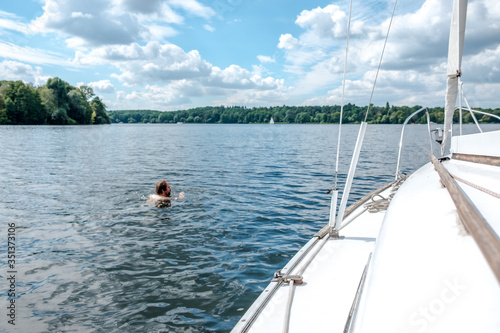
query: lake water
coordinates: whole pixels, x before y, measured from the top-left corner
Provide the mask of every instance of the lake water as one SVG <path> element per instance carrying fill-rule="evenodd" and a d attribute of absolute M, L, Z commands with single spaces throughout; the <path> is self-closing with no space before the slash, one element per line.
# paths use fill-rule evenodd
<path fill-rule="evenodd" d="M 57 331 L 72 332 L 228 332 L 273 276 L 315 232 L 327 223 L 330 197 L 325 190 L 332 188 L 338 126 L 334 125 L 112 125 L 108 126 L 0 126 L 1 259 L 0 264 L 0 331 L 37 332 Z M 401 125 L 369 125 L 350 201 L 355 200 L 394 178 Z M 424 125 L 412 125 L 407 128 L 402 165 L 403 171 L 411 171 L 428 161 L 429 143 Z M 15 281 L 16 331 L 8 322 L 8 292 L 7 237 L 9 223 L 15 223 Z M 175 193 L 185 191 L 186 198 L 162 209 L 146 204 L 146 197 L 154 192 L 155 181 L 166 179 Z M 340 175 L 344 179 L 359 127 L 355 125 L 343 126 Z"/>

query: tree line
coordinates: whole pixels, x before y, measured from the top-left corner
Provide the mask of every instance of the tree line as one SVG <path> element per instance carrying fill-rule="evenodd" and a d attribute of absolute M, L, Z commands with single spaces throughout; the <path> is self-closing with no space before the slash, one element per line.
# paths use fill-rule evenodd
<path fill-rule="evenodd" d="M 230 106 L 199 107 L 186 110 L 165 112 L 152 110 L 123 110 L 107 111 L 112 123 L 225 123 L 258 124 L 269 123 L 272 116 L 275 123 L 299 124 L 320 124 L 339 123 L 341 106 L 281 106 L 248 108 L 243 106 Z M 409 115 L 422 107 L 420 106 L 391 106 L 387 102 L 385 107 L 372 106 L 369 111 L 367 122 L 375 124 L 402 124 Z M 344 106 L 342 123 L 359 123 L 364 121 L 367 110 L 367 106 L 357 106 L 353 104 L 348 104 Z M 431 122 L 444 123 L 444 109 L 440 107 L 428 108 Z M 427 123 L 427 118 L 424 111 L 410 120 L 414 123 Z M 498 120 L 485 115 L 475 115 L 479 122 L 498 122 Z M 464 112 L 463 123 L 472 123 L 473 120 L 469 112 Z M 500 109 L 477 109 L 487 112 L 500 115 Z M 455 119 L 458 123 L 458 112 L 455 112 Z"/>
<path fill-rule="evenodd" d="M 101 99 L 95 95 L 91 87 L 86 86 L 74 87 L 57 77 L 48 79 L 45 85 L 35 87 L 31 84 L 26 84 L 21 81 L 0 81 L 0 124 L 28 124 L 32 125 L 47 124 L 65 125 L 88 124 L 130 123 L 231 123 L 254 124 L 269 123 L 272 117 L 275 123 L 300 124 L 314 123 L 319 124 L 338 123 L 340 119 L 341 107 L 336 105 L 332 106 L 286 106 L 258 107 L 248 108 L 244 106 L 219 106 L 199 107 L 186 110 L 164 112 L 153 110 L 123 110 L 107 111 L 105 105 Z M 412 113 L 422 106 L 390 106 L 388 102 L 382 107 L 371 105 L 367 119 L 369 123 L 378 124 L 401 124 Z M 344 106 L 342 123 L 359 123 L 364 120 L 367 110 L 367 106 L 358 106 L 349 103 Z M 443 123 L 444 112 L 442 107 L 428 108 L 431 122 Z M 426 123 L 426 113 L 420 113 L 411 120 L 415 123 Z M 485 115 L 477 115 L 478 121 L 483 122 L 498 122 L 498 120 Z M 474 121 L 469 112 L 464 112 L 463 123 L 470 123 Z M 493 114 L 500 115 L 500 109 L 479 109 Z M 455 121 L 458 122 L 458 112 L 455 112 Z"/>
<path fill-rule="evenodd" d="M 111 123 L 105 105 L 101 99 L 95 95 L 92 88 L 87 86 L 74 87 L 57 77 L 55 78 L 50 78 L 45 85 L 35 87 L 31 84 L 26 84 L 21 81 L 0 81 L 0 124 L 8 124 L 19 125 L 23 124 L 34 125 L 52 124 L 57 125 L 96 124 L 107 124 Z"/>

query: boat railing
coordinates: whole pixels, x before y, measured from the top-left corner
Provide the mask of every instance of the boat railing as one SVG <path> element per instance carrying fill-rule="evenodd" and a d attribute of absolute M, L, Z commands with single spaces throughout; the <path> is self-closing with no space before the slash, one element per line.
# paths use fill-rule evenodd
<path fill-rule="evenodd" d="M 427 119 L 427 124 L 429 137 L 430 149 L 430 153 L 432 153 L 433 152 L 432 147 L 432 142 L 430 124 L 430 116 L 428 110 L 424 107 L 414 112 L 409 116 L 406 119 L 403 125 L 403 126 L 400 139 L 397 166 L 395 177 L 396 180 L 400 178 L 402 176 L 400 172 L 400 165 L 402 148 L 405 129 L 406 126 L 410 120 L 412 118 L 417 114 L 423 111 L 427 112 L 426 113 Z"/>
<path fill-rule="evenodd" d="M 466 110 L 468 110 L 471 115 L 472 119 L 473 119 L 476 126 L 481 133 L 483 132 L 477 119 L 475 115 L 475 113 L 495 118 L 499 120 L 500 120 L 500 116 L 497 115 L 492 113 L 477 110 L 471 109 L 467 102 L 468 106 Z M 454 110 L 459 110 L 460 112 L 460 120 L 462 120 L 462 108 L 458 107 Z M 460 135 L 462 135 L 462 121 L 460 121 Z"/>
<path fill-rule="evenodd" d="M 426 112 L 430 146 L 430 153 L 433 153 L 432 141 L 432 137 L 431 132 L 436 131 L 436 137 L 443 137 L 442 136 L 442 129 L 436 129 L 431 131 L 430 126 L 430 116 L 427 108 L 424 107 L 414 112 L 409 116 L 406 119 L 403 126 L 400 139 L 398 156 L 396 173 L 395 178 L 397 181 L 402 175 L 400 169 L 401 157 L 404 135 L 406 126 L 411 119 L 417 114 L 424 111 Z M 460 128 L 460 135 L 462 135 L 462 110 L 467 110 L 470 112 L 471 116 L 479 131 L 482 133 L 483 131 L 475 115 L 475 114 L 479 114 L 484 115 L 495 118 L 500 120 L 500 116 L 492 113 L 472 109 L 466 99 L 467 108 L 458 107 L 454 110 L 459 110 Z M 440 142 L 441 141 L 437 138 L 436 141 Z"/>

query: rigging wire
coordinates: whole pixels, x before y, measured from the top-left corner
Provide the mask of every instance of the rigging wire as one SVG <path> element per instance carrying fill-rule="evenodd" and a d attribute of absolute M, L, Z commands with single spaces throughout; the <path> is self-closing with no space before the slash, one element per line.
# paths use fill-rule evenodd
<path fill-rule="evenodd" d="M 343 113 L 344 108 L 345 88 L 346 74 L 347 70 L 348 56 L 348 52 L 350 32 L 352 7 L 352 0 L 350 0 L 349 14 L 348 21 L 347 33 L 346 42 L 346 47 L 344 67 L 341 103 L 341 107 L 339 123 L 339 128 L 337 146 L 336 161 L 335 172 L 335 176 L 334 189 L 336 190 L 338 189 L 337 184 L 338 180 L 339 160 L 340 150 L 341 132 Z"/>
<path fill-rule="evenodd" d="M 372 89 L 370 98 L 365 116 L 364 122 L 368 121 L 367 120 L 368 114 L 370 110 L 372 100 L 377 80 L 378 76 L 381 66 L 389 34 L 393 20 L 397 4 L 398 1 L 396 0 L 393 9 L 391 18 L 389 24 L 385 40 L 382 51 L 377 70 L 374 82 Z"/>

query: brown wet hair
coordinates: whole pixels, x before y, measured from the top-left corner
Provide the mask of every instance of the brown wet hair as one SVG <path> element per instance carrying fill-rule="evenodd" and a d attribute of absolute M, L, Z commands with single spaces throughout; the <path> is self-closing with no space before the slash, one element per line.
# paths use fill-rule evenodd
<path fill-rule="evenodd" d="M 168 183 L 164 180 L 163 180 L 156 183 L 156 194 L 160 195 L 162 193 L 167 191 L 167 189 Z"/>

